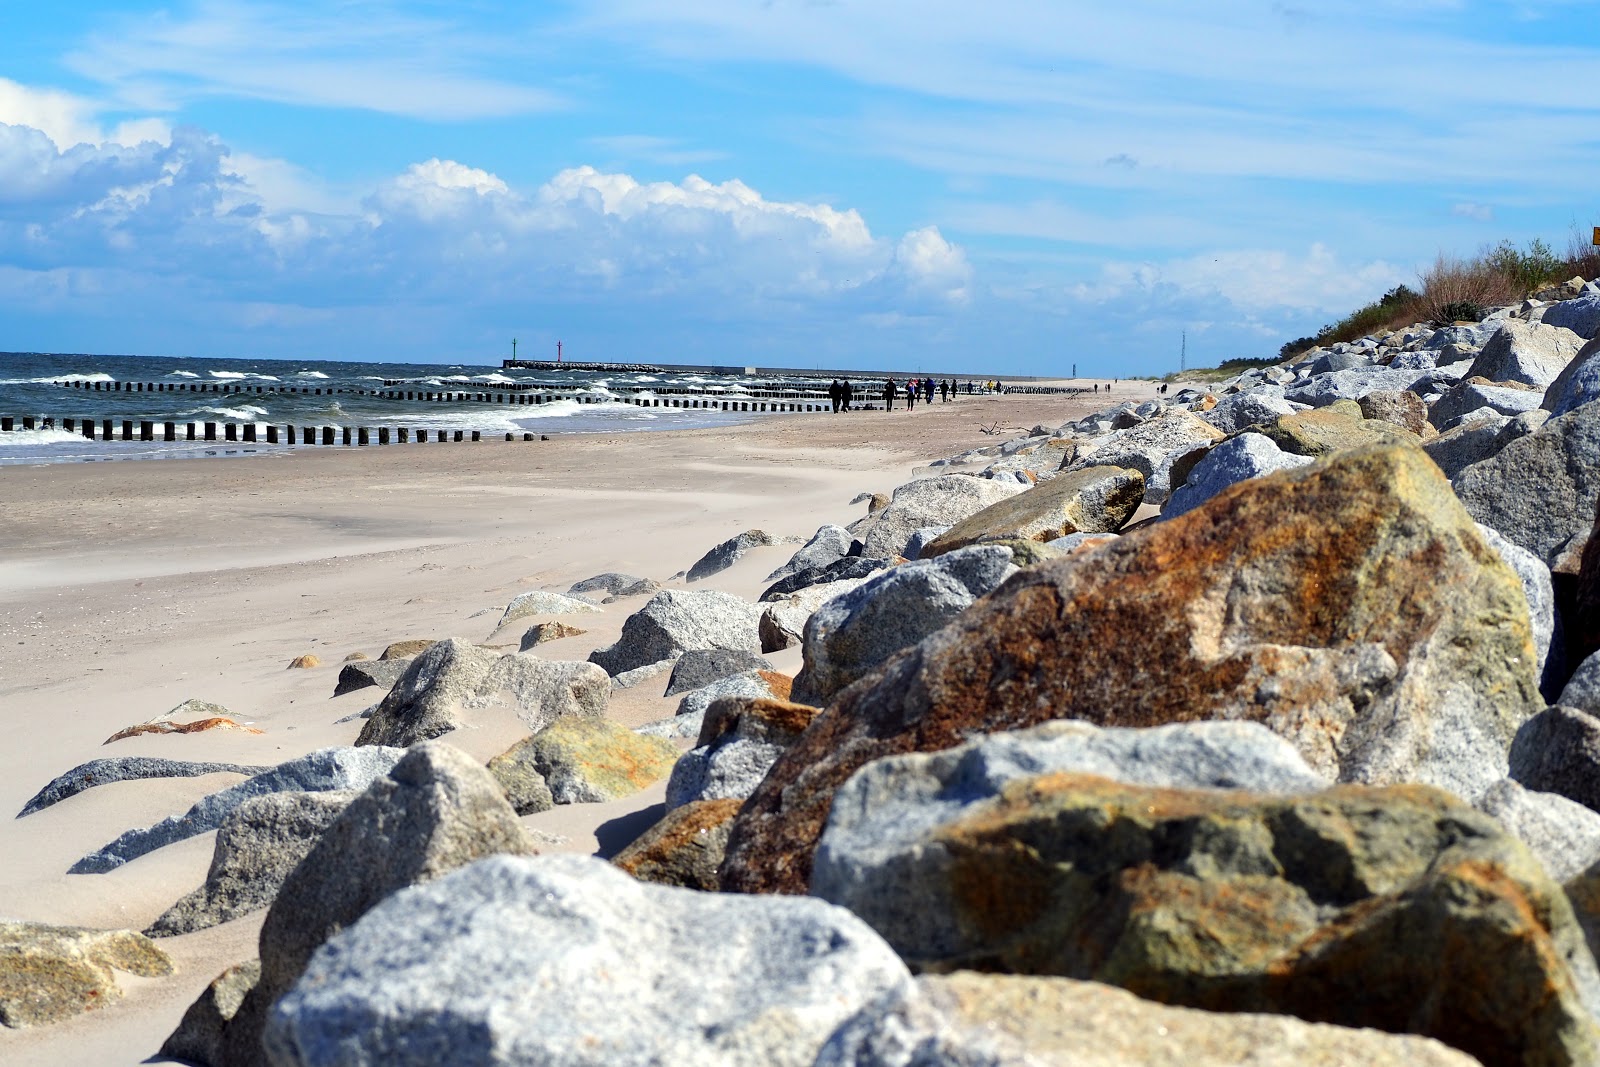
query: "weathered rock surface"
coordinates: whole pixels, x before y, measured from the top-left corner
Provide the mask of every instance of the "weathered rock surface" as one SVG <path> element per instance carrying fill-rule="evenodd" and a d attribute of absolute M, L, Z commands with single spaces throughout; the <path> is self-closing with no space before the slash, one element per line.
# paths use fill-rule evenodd
<path fill-rule="evenodd" d="M 1224 434 L 1215 427 L 1187 411 L 1175 410 L 1128 429 L 1113 432 L 1092 449 L 1080 453 L 1074 465 L 1062 473 L 1091 466 L 1109 466 L 1134 469 L 1144 476 L 1144 502 L 1159 506 L 1165 502 L 1174 486 L 1174 466 L 1181 466 L 1193 453 L 1202 452 L 1223 439 Z"/>
<path fill-rule="evenodd" d="M 720 679 L 746 671 L 770 669 L 770 664 L 760 655 L 744 650 L 718 649 L 696 649 L 685 652 L 675 663 L 664 696 L 672 696 L 708 685 Z"/>
<path fill-rule="evenodd" d="M 120 971 L 144 977 L 162 977 L 174 972 L 171 959 L 143 935 L 127 930 L 101 930 L 23 922 L 0 922 L 0 1027 L 23 1028 L 56 1022 L 98 1007 L 123 994 L 112 971 Z"/>
<path fill-rule="evenodd" d="M 425 651 L 438 641 L 434 637 L 424 639 L 407 639 L 390 643 L 380 656 L 381 660 L 411 659 Z"/>
<path fill-rule="evenodd" d="M 1495 456 L 1464 469 L 1451 481 L 1458 497 L 1472 516 L 1540 557 L 1548 565 L 1554 565 L 1558 551 L 1574 536 L 1587 535 L 1593 525 L 1600 488 L 1600 405 L 1585 405 L 1547 422 L 1535 432 L 1507 444 Z"/>
<path fill-rule="evenodd" d="M 643 595 L 652 595 L 660 590 L 660 584 L 651 579 L 615 572 L 607 572 L 578 582 L 568 589 L 568 595 L 592 598 L 598 596 L 605 600 L 623 599 Z"/>
<path fill-rule="evenodd" d="M 1215 407 L 1200 417 L 1225 434 L 1232 435 L 1259 424 L 1275 422 L 1281 416 L 1294 413 L 1300 407 L 1284 398 L 1281 390 L 1256 390 L 1233 394 L 1222 398 Z"/>
<path fill-rule="evenodd" d="M 1467 467 L 1492 457 L 1507 443 L 1502 437 L 1502 431 L 1511 422 L 1511 418 L 1485 408 L 1479 417 L 1469 418 L 1422 444 L 1423 449 L 1447 477 L 1453 478 Z"/>
<path fill-rule="evenodd" d="M 918 559 L 929 559 L 960 548 L 987 542 L 1019 540 L 1047 541 L 1076 532 L 1116 532 L 1128 521 L 1145 496 L 1144 476 L 1132 468 L 1093 466 L 1069 471 L 1024 492 L 991 505 L 956 524 L 922 547 Z"/>
<path fill-rule="evenodd" d="M 381 1062 L 390 1066 L 504 1062 L 627 1067 L 672 1063 L 723 1066 L 809 1067 L 829 1032 L 866 1003 L 909 982 L 903 963 L 853 915 L 812 899 L 732 897 L 640 883 L 601 861 L 571 855 L 532 859 L 495 858 L 398 895 L 375 908 L 316 955 L 303 980 L 274 1008 L 266 1042 L 278 1067 L 313 1067 L 352 1062 Z"/>
<path fill-rule="evenodd" d="M 1358 404 L 1364 419 L 1388 422 L 1422 438 L 1433 436 L 1436 432 L 1428 420 L 1429 408 L 1419 395 L 1409 391 L 1374 391 L 1359 397 Z"/>
<path fill-rule="evenodd" d="M 1359 450 L 1235 486 L 1187 515 L 1130 532 L 1085 554 L 1041 564 L 1021 572 L 949 626 L 883 664 L 872 680 L 845 691 L 775 765 L 736 821 L 724 868 L 724 885 L 735 890 L 804 892 L 815 845 L 837 786 L 862 765 L 884 755 L 949 748 L 975 734 L 1020 728 L 1058 717 L 1132 727 L 1210 719 L 1257 720 L 1289 740 L 1317 772 L 1349 782 L 1424 781 L 1473 798 L 1505 775 L 1505 753 L 1519 725 L 1540 707 L 1526 601 L 1516 578 L 1493 552 L 1421 450 L 1409 448 Z"/>
<path fill-rule="evenodd" d="M 1409 389 L 1420 376 L 1417 371 L 1392 369 L 1384 367 L 1363 366 L 1316 374 L 1309 379 L 1286 388 L 1285 395 L 1288 400 L 1320 408 L 1333 405 L 1341 400 L 1355 402 L 1362 396 L 1374 391 L 1388 391 Z"/>
<path fill-rule="evenodd" d="M 798 570 L 777 581 L 760 595 L 758 602 L 774 602 L 791 595 L 817 587 L 848 581 L 858 582 L 893 566 L 895 561 L 887 558 L 875 557 L 849 556 L 835 561 L 825 566 Z"/>
<path fill-rule="evenodd" d="M 1575 708 L 1556 706 L 1546 709 L 1528 720 L 1517 732 L 1509 754 L 1509 776 L 1529 789 L 1561 795 L 1600 813 L 1600 718 Z"/>
<path fill-rule="evenodd" d="M 1488 408 L 1508 416 L 1514 416 L 1541 406 L 1542 396 L 1541 391 L 1483 384 L 1482 380 L 1469 379 L 1450 389 L 1430 407 L 1430 421 L 1441 430 L 1446 429 L 1454 419 L 1481 408 Z"/>
<path fill-rule="evenodd" d="M 257 959 L 230 967 L 210 983 L 197 1000 L 188 1008 L 174 1032 L 166 1039 L 158 1052 L 162 1056 L 207 1067 L 227 1067 L 224 1033 L 250 989 L 260 980 L 260 964 Z"/>
<path fill-rule="evenodd" d="M 536 615 L 565 615 L 597 612 L 601 610 L 589 601 L 548 591 L 534 590 L 519 595 L 509 602 L 498 625 L 503 626 L 516 620 Z"/>
<path fill-rule="evenodd" d="M 1552 417 L 1563 415 L 1600 397 L 1600 340 L 1593 340 L 1584 346 L 1546 391 L 1541 405 L 1550 411 Z"/>
<path fill-rule="evenodd" d="M 731 823 L 741 804 L 740 799 L 729 799 L 695 801 L 674 809 L 612 859 L 613 864 L 640 881 L 714 892 L 718 887 L 717 870 L 722 860 Z"/>
<path fill-rule="evenodd" d="M 1273 441 L 1283 452 L 1315 458 L 1353 449 L 1375 446 L 1412 445 L 1419 443 L 1417 436 L 1392 423 L 1364 418 L 1358 405 L 1352 401 L 1343 401 L 1328 406 L 1283 417 L 1275 423 L 1259 427 L 1256 431 Z"/>
<path fill-rule="evenodd" d="M 1158 1004 L 1105 984 L 1063 978 L 961 973 L 919 976 L 911 990 L 881 998 L 836 1030 L 817 1058 L 815 1067 L 1081 1067 L 1172 1067 L 1348 1067 L 1474 1067 L 1479 1061 L 1429 1038 L 1305 1022 L 1286 1015 L 1207 1012 Z"/>
<path fill-rule="evenodd" d="M 825 523 L 785 564 L 768 574 L 765 581 L 776 582 L 796 573 L 825 567 L 847 556 L 852 539 L 844 527 Z"/>
<path fill-rule="evenodd" d="M 807 622 L 804 637 L 804 665 L 794 680 L 794 700 L 821 707 L 852 682 L 875 669 L 896 652 L 915 643 L 943 626 L 1016 571 L 1009 549 L 980 544 L 950 552 L 934 559 L 903 564 L 820 606 Z"/>
<path fill-rule="evenodd" d="M 1493 786 L 1478 803 L 1479 810 L 1494 817 L 1538 858 L 1551 878 L 1568 890 L 1569 900 L 1573 899 L 1570 883 L 1590 881 L 1586 873 L 1600 858 L 1600 814 L 1561 795 L 1527 789 L 1514 780 L 1506 779 Z M 1579 911 L 1579 921 L 1587 926 L 1584 914 Z"/>
<path fill-rule="evenodd" d="M 1342 786 L 1303 796 L 1162 789 L 1116 783 L 1090 775 L 1046 774 L 967 794 L 967 801 L 934 825 L 908 831 L 891 824 L 899 809 L 880 808 L 851 829 L 872 839 L 881 858 L 862 864 L 846 891 L 833 896 L 875 927 L 912 966 L 939 970 L 966 967 L 1107 981 L 1150 999 L 1211 1010 L 1282 1012 L 1315 1021 L 1431 1036 L 1490 1063 L 1590 1063 L 1600 1054 L 1600 1031 L 1587 1010 L 1600 993 L 1600 976 L 1566 897 L 1525 847 L 1495 822 L 1442 791 L 1418 786 Z M 856 812 L 853 805 L 837 812 L 835 826 Z"/>
<path fill-rule="evenodd" d="M 1246 432 L 1225 441 L 1209 451 L 1191 470 L 1185 483 L 1174 491 L 1162 513 L 1164 517 L 1171 518 L 1181 515 L 1201 505 L 1231 485 L 1277 471 L 1313 463 L 1312 457 L 1283 452 L 1270 438 L 1254 432 Z"/>
<path fill-rule="evenodd" d="M 593 652 L 588 659 L 614 675 L 665 660 L 674 659 L 689 649 L 729 649 L 760 653 L 758 630 L 760 608 L 738 597 L 717 591 L 663 590 L 625 621 L 618 642 Z"/>
<path fill-rule="evenodd" d="M 679 754 L 677 748 L 661 738 L 642 735 L 608 719 L 565 718 L 515 745 L 489 762 L 489 772 L 502 782 L 525 777 L 518 768 L 525 767 L 538 774 L 546 784 L 555 804 L 600 803 L 628 796 L 669 775 Z"/>
<path fill-rule="evenodd" d="M 110 736 L 103 744 L 107 744 L 137 736 L 156 734 L 195 734 L 214 730 L 225 731 L 235 731 L 259 736 L 263 731 L 238 722 L 232 718 L 217 715 L 180 723 L 164 718 L 138 723 L 122 729 Z"/>
<path fill-rule="evenodd" d="M 361 748 L 337 747 L 315 751 L 201 799 L 182 815 L 170 817 L 150 827 L 127 831 L 113 842 L 81 858 L 68 872 L 78 874 L 103 873 L 163 846 L 219 828 L 224 819 L 248 799 L 273 793 L 360 790 L 386 774 L 404 754 L 403 749 L 374 746 Z"/>
<path fill-rule="evenodd" d="M 356 745 L 382 744 L 403 747 L 436 738 L 458 727 L 465 710 L 501 705 L 514 706 L 519 719 L 531 729 L 538 730 L 560 718 L 571 716 L 603 716 L 611 689 L 610 678 L 601 670 L 585 662 L 542 660 L 530 655 L 499 653 L 452 639 L 437 643 L 418 656 L 365 723 Z"/>
<path fill-rule="evenodd" d="M 1024 487 L 1012 480 L 1000 480 L 953 474 L 913 481 L 896 488 L 890 503 L 870 516 L 870 527 L 865 533 L 861 555 L 870 558 L 893 558 L 902 555 L 911 536 L 919 528 L 941 525 L 952 525 L 994 503 L 1023 491 Z"/>
<path fill-rule="evenodd" d="M 727 569 L 740 559 L 750 548 L 771 546 L 776 543 L 770 535 L 760 529 L 750 529 L 712 548 L 688 570 L 685 581 L 696 582 Z"/>
<path fill-rule="evenodd" d="M 522 636 L 518 651 L 526 652 L 541 644 L 564 638 L 584 635 L 587 631 L 559 621 L 550 621 L 536 624 L 528 629 Z"/>
<path fill-rule="evenodd" d="M 266 766 L 255 766 L 221 762 L 185 761 L 138 756 L 124 756 L 97 759 L 86 762 L 52 780 L 30 799 L 18 813 L 19 818 L 35 813 L 96 786 L 122 781 L 158 778 L 196 777 L 214 773 L 228 773 L 253 776 L 272 769 Z"/>
<path fill-rule="evenodd" d="M 776 698 L 733 696 L 716 699 L 706 711 L 696 747 L 676 760 L 668 782 L 665 801 L 668 811 L 699 801 L 717 799 L 744 799 L 752 793 L 780 754 L 791 746 L 818 712 L 817 708 Z"/>
<path fill-rule="evenodd" d="M 203 885 L 174 904 L 144 932 L 152 938 L 174 936 L 209 928 L 270 905 L 290 872 L 303 859 L 356 794 L 353 790 L 275 793 L 247 799 L 225 818 L 218 830 L 212 861 Z"/>
<path fill-rule="evenodd" d="M 330 937 L 350 926 L 395 891 L 431 881 L 482 858 L 503 853 L 529 854 L 535 851 L 495 781 L 483 767 L 443 742 L 428 742 L 406 752 L 387 777 L 379 778 L 331 825 L 304 861 L 294 868 L 268 912 L 260 934 L 261 979 L 246 996 L 222 1036 L 228 1067 L 245 1067 L 269 1062 L 260 1041 L 269 1008 L 298 981 L 313 953 Z"/>
<path fill-rule="evenodd" d="M 723 678 L 683 695 L 673 716 L 638 727 L 639 732 L 660 738 L 694 738 L 700 735 L 706 714 L 713 703 L 722 698 L 776 699 L 789 700 L 793 679 L 770 669 L 743 672 Z"/>
<path fill-rule="evenodd" d="M 1600 652 L 1591 655 L 1582 662 L 1567 681 L 1555 704 L 1579 710 L 1593 716 L 1600 716 Z"/>
<path fill-rule="evenodd" d="M 1600 331 L 1600 295 L 1588 294 L 1574 299 L 1560 301 L 1545 309 L 1542 321 L 1546 326 L 1564 328 L 1585 339 L 1594 338 Z"/>
<path fill-rule="evenodd" d="M 1549 323 L 1548 319 L 1539 324 L 1506 319 L 1487 341 L 1467 372 L 1468 377 L 1480 376 L 1492 382 L 1515 382 L 1537 387 L 1541 391 L 1550 385 L 1582 346 L 1583 340 L 1573 331 Z"/>
<path fill-rule="evenodd" d="M 337 697 L 353 691 L 376 686 L 386 690 L 392 688 L 406 672 L 411 662 L 410 658 L 394 658 L 392 659 L 366 660 L 347 662 L 341 669 L 333 695 Z"/>
<path fill-rule="evenodd" d="M 1486 542 L 1518 578 L 1529 607 L 1530 625 L 1536 657 L 1536 671 L 1543 684 L 1551 672 L 1547 671 L 1556 625 L 1555 597 L 1550 570 L 1538 556 L 1507 539 L 1491 527 L 1480 523 L 1476 526 Z"/>

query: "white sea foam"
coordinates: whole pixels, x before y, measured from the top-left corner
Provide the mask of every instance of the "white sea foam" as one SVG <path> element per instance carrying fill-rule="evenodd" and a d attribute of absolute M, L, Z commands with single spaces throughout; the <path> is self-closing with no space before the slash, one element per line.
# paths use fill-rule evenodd
<path fill-rule="evenodd" d="M 183 370 L 176 370 L 169 372 L 168 377 L 198 378 L 200 375 L 194 372 Z"/>
<path fill-rule="evenodd" d="M 491 373 L 476 376 L 469 380 L 497 383 L 503 383 L 507 384 L 511 383 L 515 380 L 500 373 Z"/>
<path fill-rule="evenodd" d="M 661 381 L 656 377 L 648 375 L 638 375 L 635 380 L 640 383 L 653 382 Z"/>
<path fill-rule="evenodd" d="M 71 374 L 25 379 L 8 379 L 0 380 L 0 385 L 49 384 L 69 384 L 75 382 L 110 382 L 115 380 L 111 375 L 99 372 L 84 374 Z"/>
<path fill-rule="evenodd" d="M 310 370 L 304 370 L 297 373 L 294 377 L 312 379 L 327 379 L 331 376 L 322 372 Z"/>
<path fill-rule="evenodd" d="M 17 430 L 10 432 L 0 432 L 0 447 L 18 447 L 37 446 L 78 442 L 85 440 L 80 434 L 72 433 L 59 429 Z"/>
<path fill-rule="evenodd" d="M 252 421 L 268 414 L 267 409 L 254 405 L 245 405 L 238 407 L 229 407 L 223 406 L 198 408 L 180 413 L 181 417 L 208 415 L 245 422 Z"/>
<path fill-rule="evenodd" d="M 277 376 L 263 374 L 252 372 L 242 372 L 213 370 L 208 372 L 212 378 L 226 381 L 239 380 L 280 381 Z"/>

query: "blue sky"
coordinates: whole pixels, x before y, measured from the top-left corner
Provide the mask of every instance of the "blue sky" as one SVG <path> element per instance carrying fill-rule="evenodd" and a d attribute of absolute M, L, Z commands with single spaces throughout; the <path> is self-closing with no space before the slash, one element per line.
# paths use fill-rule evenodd
<path fill-rule="evenodd" d="M 477 362 L 552 350 L 558 337 L 577 358 L 1032 374 L 1137 375 L 1175 370 L 1184 332 L 1192 365 L 1265 354 L 1415 277 L 1437 255 L 1539 237 L 1559 249 L 1600 221 L 1600 0 L 1288 2 L 957 3 L 952 0 L 592 0 L 588 3 L 188 0 L 75 3 L 7 5 L 0 15 L 0 349 Z"/>

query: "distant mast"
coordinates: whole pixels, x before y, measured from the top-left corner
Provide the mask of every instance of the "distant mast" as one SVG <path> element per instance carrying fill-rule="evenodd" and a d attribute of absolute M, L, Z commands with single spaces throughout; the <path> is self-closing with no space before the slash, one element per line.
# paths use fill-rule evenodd
<path fill-rule="evenodd" d="M 557 342 L 557 362 L 559 365 L 562 361 L 562 343 L 559 339 Z"/>
<path fill-rule="evenodd" d="M 516 354 L 517 346 L 518 342 L 516 338 L 513 338 L 512 343 L 513 348 L 512 359 L 514 362 L 516 359 Z"/>
<path fill-rule="evenodd" d="M 1186 328 L 1182 333 L 1180 355 L 1180 373 L 1186 372 Z"/>

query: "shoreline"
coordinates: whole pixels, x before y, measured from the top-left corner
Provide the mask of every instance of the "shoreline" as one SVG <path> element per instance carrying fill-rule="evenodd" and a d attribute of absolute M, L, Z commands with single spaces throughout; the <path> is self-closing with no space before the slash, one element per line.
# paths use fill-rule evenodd
<path fill-rule="evenodd" d="M 50 779 L 90 759 L 118 754 L 268 764 L 353 741 L 361 723 L 337 723 L 374 702 L 374 689 L 330 698 L 343 656 L 357 650 L 375 658 L 391 640 L 452 637 L 512 646 L 534 618 L 496 626 L 510 598 L 533 588 L 563 591 L 575 581 L 612 569 L 666 581 L 716 544 L 748 528 L 807 538 L 823 523 L 847 523 L 867 510 L 853 496 L 891 490 L 927 463 L 1042 422 L 1053 426 L 1125 399 L 1148 399 L 1148 382 L 1122 392 L 1074 397 L 1025 394 L 978 396 L 906 411 L 771 416 L 724 427 L 631 434 L 564 434 L 542 442 L 432 448 L 308 449 L 249 465 L 192 459 L 130 465 L 95 463 L 0 467 L 8 514 L 0 578 L 0 700 L 14 742 L 0 757 L 0 845 L 13 860 L 0 882 L 0 917 L 98 927 L 140 929 L 205 878 L 213 834 L 164 848 L 104 875 L 65 875 L 67 865 L 131 827 L 148 825 L 239 779 L 226 775 L 106 784 L 22 820 L 8 817 Z M 62 1024 L 0 1033 L 0 1059 L 16 1064 L 139 1063 L 151 1057 L 199 991 L 226 966 L 254 955 L 260 914 L 160 943 L 179 964 L 176 977 L 156 980 L 117 976 L 127 996 Z M 597 841 L 626 838 L 661 800 L 664 782 L 610 805 L 565 805 L 522 820 L 530 828 L 564 840 L 548 850 L 594 852 Z M 138 737 L 103 745 L 114 731 L 164 713 L 190 697 L 215 701 L 264 734 L 228 732 Z M 541 647 L 542 658 L 576 660 L 613 641 L 641 599 L 566 619 L 589 632 Z M 775 544 L 691 588 L 723 590 L 753 600 L 795 546 Z M 678 698 L 662 698 L 663 681 L 614 692 L 607 715 L 630 727 L 673 714 Z M 450 735 L 449 742 L 485 761 L 527 733 L 515 722 L 487 721 Z M 799 666 L 798 648 L 769 656 L 775 668 L 791 675 Z M 308 652 L 322 659 L 317 669 L 289 670 L 289 661 Z"/>

